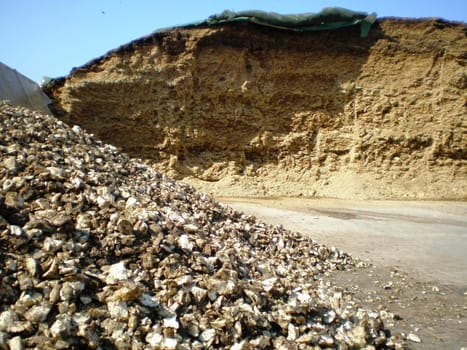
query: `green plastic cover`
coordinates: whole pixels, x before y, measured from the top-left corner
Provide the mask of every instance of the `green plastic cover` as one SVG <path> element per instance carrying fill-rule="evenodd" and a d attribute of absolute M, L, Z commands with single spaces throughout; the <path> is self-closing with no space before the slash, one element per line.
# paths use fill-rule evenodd
<path fill-rule="evenodd" d="M 265 26 L 281 29 L 301 32 L 306 31 L 316 31 L 336 29 L 348 26 L 361 25 L 361 37 L 366 37 L 370 29 L 376 18 L 376 13 L 369 14 L 364 12 L 357 12 L 342 8 L 334 7 L 324 8 L 320 13 L 308 13 L 293 15 L 283 15 L 272 12 L 266 12 L 258 10 L 252 10 L 237 12 L 227 10 L 219 14 L 211 16 L 204 22 L 210 25 L 237 22 L 250 22 Z"/>

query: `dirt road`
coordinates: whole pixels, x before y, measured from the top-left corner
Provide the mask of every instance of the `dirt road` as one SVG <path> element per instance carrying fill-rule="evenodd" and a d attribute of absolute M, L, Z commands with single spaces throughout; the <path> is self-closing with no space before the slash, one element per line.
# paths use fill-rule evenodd
<path fill-rule="evenodd" d="M 413 202 L 391 201 L 356 201 L 325 199 L 309 199 L 291 198 L 269 199 L 221 198 L 220 201 L 234 208 L 256 216 L 259 220 L 272 224 L 280 224 L 288 229 L 308 235 L 321 243 L 336 247 L 362 259 L 368 259 L 374 264 L 371 268 L 358 271 L 336 273 L 327 279 L 352 293 L 363 303 L 378 308 L 383 307 L 400 315 L 402 320 L 393 322 L 394 330 L 417 335 L 422 342 L 410 342 L 410 349 L 460 349 L 467 346 L 467 202 Z"/>
<path fill-rule="evenodd" d="M 363 259 L 369 259 L 376 264 L 413 269 L 426 278 L 467 288 L 467 202 L 409 202 L 387 201 L 355 201 L 323 199 L 319 200 L 303 199 L 273 199 L 269 200 L 224 198 L 220 200 L 237 209 L 253 214 L 260 220 L 274 224 L 282 224 L 285 228 L 305 234 L 324 244 L 334 246 Z"/>

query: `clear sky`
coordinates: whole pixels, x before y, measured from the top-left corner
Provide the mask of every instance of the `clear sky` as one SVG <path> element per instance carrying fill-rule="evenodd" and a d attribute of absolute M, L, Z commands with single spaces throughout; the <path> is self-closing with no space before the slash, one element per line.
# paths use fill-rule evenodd
<path fill-rule="evenodd" d="M 24 0 L 0 0 L 0 61 L 32 79 L 38 82 L 45 76 L 56 77 L 67 75 L 73 67 L 82 65 L 116 47 L 153 32 L 158 29 L 205 19 L 213 14 L 219 13 L 226 9 L 237 11 L 252 9 L 257 9 L 285 14 L 292 14 L 308 12 L 318 12 L 325 7 L 336 6 L 369 13 L 376 12 L 379 17 L 395 16 L 400 17 L 438 17 L 450 20 L 467 22 L 467 0 L 409 0 L 401 1 L 379 0 L 330 1 L 316 0 L 259 0 L 255 1 L 241 0 L 229 1 L 209 0 Z"/>

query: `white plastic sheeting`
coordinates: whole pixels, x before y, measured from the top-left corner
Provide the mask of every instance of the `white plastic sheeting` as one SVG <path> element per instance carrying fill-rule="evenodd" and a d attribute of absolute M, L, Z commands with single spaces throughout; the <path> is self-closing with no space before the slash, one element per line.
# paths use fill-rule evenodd
<path fill-rule="evenodd" d="M 41 89 L 38 84 L 21 74 L 15 70 L 0 62 L 0 100 L 8 100 L 13 104 L 30 108 L 30 109 L 48 113 L 50 112 L 47 106 L 50 102 L 50 100 Z"/>

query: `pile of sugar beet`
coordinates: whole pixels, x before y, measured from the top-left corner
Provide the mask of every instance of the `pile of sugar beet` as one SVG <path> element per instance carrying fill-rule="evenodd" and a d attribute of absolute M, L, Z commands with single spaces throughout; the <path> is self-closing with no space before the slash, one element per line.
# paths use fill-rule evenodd
<path fill-rule="evenodd" d="M 402 349 L 407 346 L 402 336 L 392 335 L 382 321 L 392 313 L 366 310 L 353 302 L 352 297 L 323 282 L 323 276 L 331 271 L 356 267 L 357 261 L 341 251 L 321 245 L 309 238 L 288 231 L 279 226 L 269 226 L 217 202 L 209 196 L 198 192 L 188 185 L 174 181 L 140 161 L 130 158 L 112 146 L 101 143 L 77 126 L 70 127 L 53 117 L 1 102 L 0 112 L 0 349 L 242 349 Z"/>

